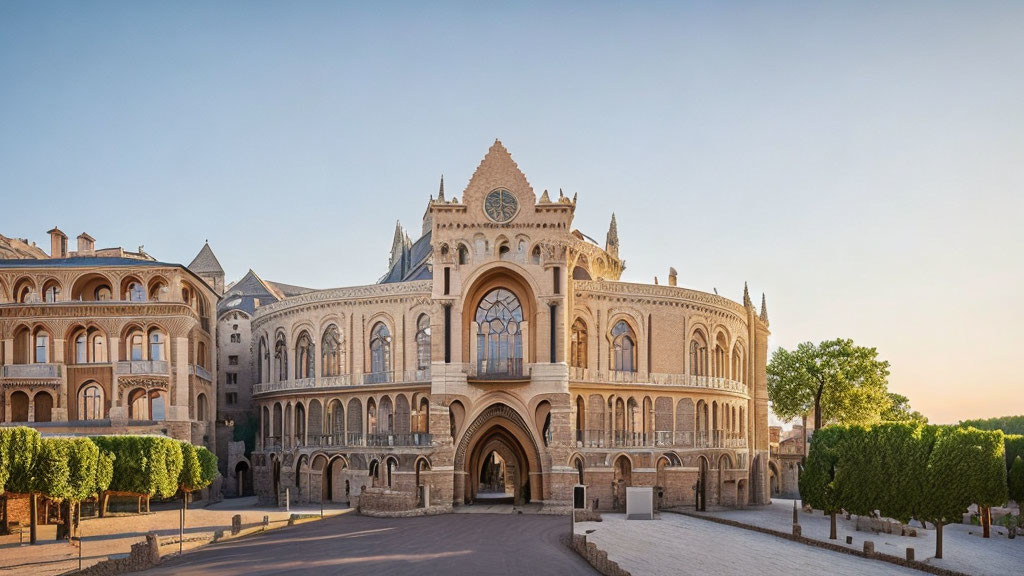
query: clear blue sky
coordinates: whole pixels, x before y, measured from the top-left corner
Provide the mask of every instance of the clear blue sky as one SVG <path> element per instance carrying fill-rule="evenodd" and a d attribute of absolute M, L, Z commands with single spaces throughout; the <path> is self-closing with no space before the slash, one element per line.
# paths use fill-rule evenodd
<path fill-rule="evenodd" d="M 775 346 L 842 336 L 876 347 L 894 364 L 891 385 L 935 421 L 1024 412 L 1020 292 L 1024 285 L 1022 226 L 1024 178 L 1024 3 L 883 2 L 583 4 L 483 7 L 481 3 L 443 4 L 208 2 L 0 2 L 0 233 L 48 244 L 44 231 L 57 224 L 73 237 L 86 230 L 103 246 L 139 246 L 163 260 L 188 262 L 208 237 L 232 281 L 251 267 L 267 279 L 317 287 L 370 283 L 383 273 L 396 218 L 414 231 L 443 171 L 449 195 L 458 195 L 494 138 L 501 138 L 536 189 L 579 193 L 576 226 L 602 239 L 612 210 L 617 213 L 628 280 L 649 282 L 675 265 L 683 285 L 739 298 L 746 279 L 756 297 L 767 291 Z"/>

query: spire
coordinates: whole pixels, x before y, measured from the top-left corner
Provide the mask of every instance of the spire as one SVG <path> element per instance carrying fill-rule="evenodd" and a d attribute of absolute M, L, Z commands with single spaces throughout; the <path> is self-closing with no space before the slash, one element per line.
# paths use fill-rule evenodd
<path fill-rule="evenodd" d="M 744 283 L 743 302 L 744 306 L 748 308 L 752 307 L 752 303 L 750 298 L 749 293 L 747 282 Z"/>
<path fill-rule="evenodd" d="M 762 299 L 760 315 L 760 319 L 767 327 L 769 324 L 768 315 L 767 311 L 765 294 L 762 292 Z"/>
<path fill-rule="evenodd" d="M 616 215 L 613 212 L 610 224 L 606 239 L 606 251 L 616 257 L 618 257 L 619 239 L 617 231 Z"/>
<path fill-rule="evenodd" d="M 401 257 L 405 241 L 405 235 L 402 229 L 400 222 L 396 220 L 396 226 L 391 251 L 391 255 L 389 261 L 389 267 L 393 266 Z"/>
<path fill-rule="evenodd" d="M 438 203 L 445 203 L 444 188 L 444 184 L 443 173 L 440 179 L 440 183 L 438 197 Z"/>
<path fill-rule="evenodd" d="M 550 203 L 550 199 L 548 193 L 549 192 L 545 189 L 542 194 L 541 198 L 540 199 L 540 203 Z"/>

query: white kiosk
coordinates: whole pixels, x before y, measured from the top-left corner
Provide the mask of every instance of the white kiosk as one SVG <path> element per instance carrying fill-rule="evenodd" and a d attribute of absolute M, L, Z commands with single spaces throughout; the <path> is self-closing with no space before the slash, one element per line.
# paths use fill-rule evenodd
<path fill-rule="evenodd" d="M 654 516 L 654 506 L 653 487 L 626 487 L 626 520 L 653 520 Z"/>

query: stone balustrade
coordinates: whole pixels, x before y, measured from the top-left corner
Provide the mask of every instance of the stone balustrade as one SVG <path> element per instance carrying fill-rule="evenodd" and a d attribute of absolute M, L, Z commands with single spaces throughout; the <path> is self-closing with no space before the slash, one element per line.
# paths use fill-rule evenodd
<path fill-rule="evenodd" d="M 284 391 L 300 391 L 314 389 L 328 389 L 370 385 L 426 383 L 430 381 L 430 369 L 417 370 L 381 372 L 351 375 L 347 374 L 335 376 L 285 380 L 270 382 L 258 383 L 253 386 L 253 394 L 259 394 Z"/>
<path fill-rule="evenodd" d="M 3 366 L 2 375 L 5 378 L 22 379 L 60 379 L 62 375 L 62 364 L 39 364 L 11 364 Z"/>
<path fill-rule="evenodd" d="M 569 367 L 569 378 L 571 382 L 649 385 L 732 392 L 748 396 L 748 386 L 744 383 L 726 378 L 672 373 L 651 373 L 643 374 L 638 372 L 624 371 L 593 371 L 585 368 Z"/>
<path fill-rule="evenodd" d="M 167 361 L 153 360 L 145 361 L 120 361 L 114 364 L 114 371 L 116 375 L 133 375 L 137 374 L 152 375 L 167 375 L 169 372 L 169 364 Z"/>

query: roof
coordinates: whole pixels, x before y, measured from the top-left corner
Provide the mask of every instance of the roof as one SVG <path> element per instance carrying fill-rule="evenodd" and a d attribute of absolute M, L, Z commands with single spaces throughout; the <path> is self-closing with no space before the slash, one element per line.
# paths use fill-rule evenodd
<path fill-rule="evenodd" d="M 224 295 L 218 306 L 218 316 L 228 311 L 239 310 L 252 315 L 258 306 L 265 304 L 279 301 L 283 295 L 267 282 L 263 281 L 251 268 L 246 275 L 232 286 Z"/>
<path fill-rule="evenodd" d="M 432 235 L 429 231 L 422 236 L 394 262 L 392 266 L 379 283 L 391 283 L 415 280 L 424 280 L 432 278 L 432 271 L 429 265 L 432 249 L 431 239 Z"/>
<path fill-rule="evenodd" d="M 303 287 L 271 281 L 266 281 L 286 297 L 296 296 L 314 291 L 314 289 Z"/>
<path fill-rule="evenodd" d="M 224 271 L 212 250 L 208 242 L 206 242 L 198 254 L 188 266 L 189 269 L 197 273 L 212 273 L 223 274 Z"/>

